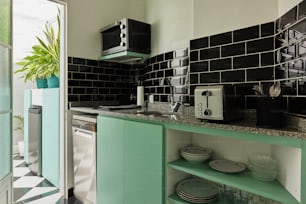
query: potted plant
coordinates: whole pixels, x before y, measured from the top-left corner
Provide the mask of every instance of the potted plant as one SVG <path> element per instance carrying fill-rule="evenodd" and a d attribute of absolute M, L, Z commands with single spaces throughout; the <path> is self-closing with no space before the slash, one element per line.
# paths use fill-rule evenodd
<path fill-rule="evenodd" d="M 58 13 L 57 17 L 58 29 L 57 33 L 55 33 L 54 28 L 46 23 L 44 33 L 45 37 L 45 41 L 38 37 L 36 37 L 39 43 L 39 44 L 33 46 L 32 49 L 31 55 L 27 56 L 21 61 L 16 64 L 23 66 L 13 73 L 25 73 L 20 77 L 24 78 L 25 82 L 29 80 L 32 81 L 36 81 L 37 85 L 37 88 L 45 88 L 47 87 L 52 88 L 59 87 L 59 82 L 58 78 L 59 74 L 59 67 L 60 53 L 59 49 L 60 43 L 60 19 Z M 42 83 L 47 80 L 47 85 Z"/>

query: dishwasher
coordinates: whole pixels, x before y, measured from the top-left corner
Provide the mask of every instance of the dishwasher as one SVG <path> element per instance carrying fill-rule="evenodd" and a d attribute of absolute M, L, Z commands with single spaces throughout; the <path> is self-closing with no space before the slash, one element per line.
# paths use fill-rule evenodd
<path fill-rule="evenodd" d="M 73 115 L 72 123 L 73 149 L 73 156 L 74 178 L 74 196 L 79 200 L 85 204 L 96 204 L 96 115 Z"/>

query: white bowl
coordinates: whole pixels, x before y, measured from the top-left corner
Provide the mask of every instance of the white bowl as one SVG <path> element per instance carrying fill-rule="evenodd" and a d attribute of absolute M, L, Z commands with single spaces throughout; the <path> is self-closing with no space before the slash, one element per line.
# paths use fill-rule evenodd
<path fill-rule="evenodd" d="M 199 163 L 203 162 L 208 159 L 210 158 L 212 151 L 211 149 L 201 147 L 197 146 L 188 146 L 180 149 L 180 153 L 183 158 L 188 161 L 194 163 Z"/>
<path fill-rule="evenodd" d="M 185 159 L 190 162 L 196 163 L 200 163 L 205 161 L 210 158 L 208 157 L 210 156 L 204 155 L 195 155 L 197 156 L 193 155 L 185 154 L 182 152 L 181 156 Z"/>

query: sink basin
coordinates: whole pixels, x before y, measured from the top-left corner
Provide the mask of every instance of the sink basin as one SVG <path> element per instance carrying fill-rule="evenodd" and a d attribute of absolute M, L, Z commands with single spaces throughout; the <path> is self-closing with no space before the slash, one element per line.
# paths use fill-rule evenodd
<path fill-rule="evenodd" d="M 180 115 L 178 113 L 168 112 L 151 111 L 138 111 L 134 113 L 137 115 L 142 115 L 149 116 L 158 117 L 167 118 L 175 120 L 180 119 Z"/>
<path fill-rule="evenodd" d="M 136 114 L 139 115 L 143 115 L 152 116 L 150 115 L 155 116 L 160 116 L 163 114 L 161 112 L 157 111 L 137 111 Z"/>

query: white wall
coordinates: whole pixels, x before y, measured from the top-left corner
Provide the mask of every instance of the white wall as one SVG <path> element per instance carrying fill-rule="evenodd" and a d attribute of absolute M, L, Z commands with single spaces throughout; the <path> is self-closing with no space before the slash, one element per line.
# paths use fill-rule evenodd
<path fill-rule="evenodd" d="M 146 21 L 152 24 L 152 56 L 168 51 L 189 46 L 189 40 L 215 34 L 233 30 L 271 21 L 277 19 L 278 15 L 278 0 L 256 0 L 233 0 L 229 1 L 225 0 L 194 0 L 190 1 L 182 0 L 146 0 Z"/>
<path fill-rule="evenodd" d="M 303 0 L 278 0 L 279 2 L 279 16 L 282 16 L 284 14 Z"/>
<path fill-rule="evenodd" d="M 220 33 L 250 26 L 263 23 L 266 23 L 270 21 L 274 21 L 278 16 L 278 0 L 235 0 L 227 1 L 229 0 L 194 0 L 194 20 L 193 24 L 194 30 L 193 37 L 198 38 L 214 34 Z"/>
<path fill-rule="evenodd" d="M 98 59 L 101 53 L 101 46 L 100 35 L 99 30 L 104 26 L 112 23 L 120 19 L 125 17 L 129 17 L 134 19 L 144 21 L 144 2 L 140 0 L 111 0 L 113 1 L 105 0 L 67 0 L 68 4 L 68 56 L 92 59 Z"/>
<path fill-rule="evenodd" d="M 151 32 L 152 40 L 152 56 L 169 51 L 176 49 L 181 48 L 189 47 L 189 40 L 191 39 L 193 30 L 192 19 L 193 1 L 179 0 L 146 0 L 146 21 L 152 25 L 152 34 Z"/>

